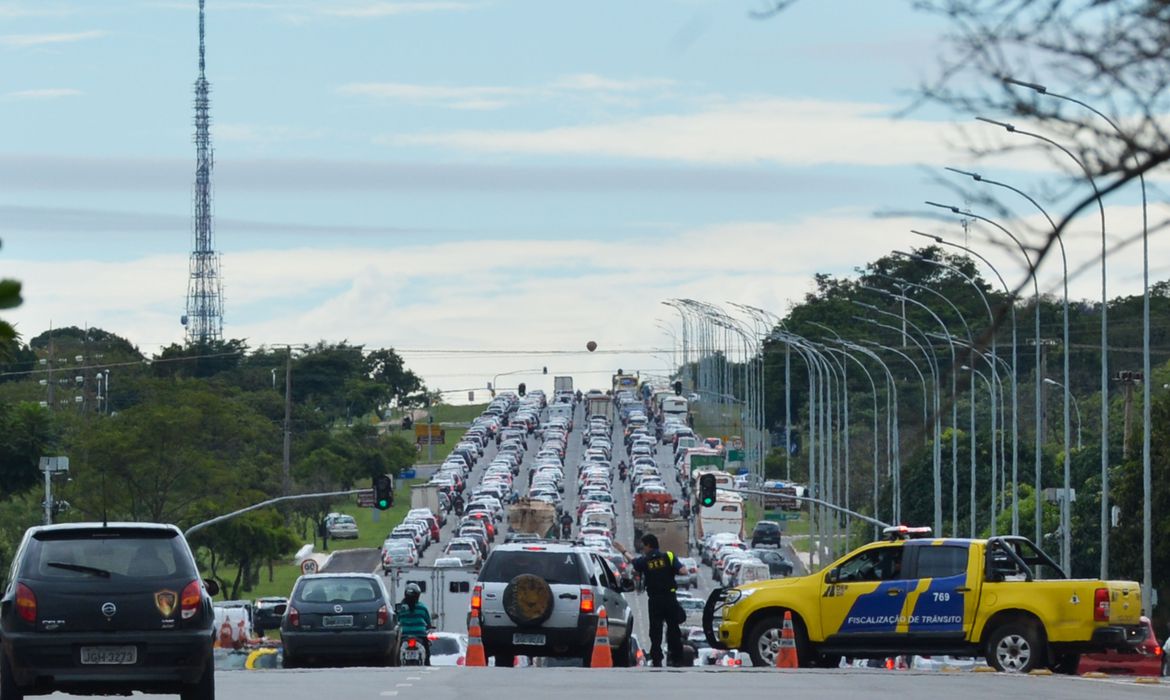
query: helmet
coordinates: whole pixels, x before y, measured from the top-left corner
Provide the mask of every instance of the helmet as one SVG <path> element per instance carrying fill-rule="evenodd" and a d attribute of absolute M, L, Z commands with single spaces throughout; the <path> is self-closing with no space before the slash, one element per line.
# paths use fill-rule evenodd
<path fill-rule="evenodd" d="M 417 584 L 412 582 L 413 583 L 408 583 L 404 590 L 404 599 L 412 603 L 417 602 L 421 595 L 421 589 Z"/>

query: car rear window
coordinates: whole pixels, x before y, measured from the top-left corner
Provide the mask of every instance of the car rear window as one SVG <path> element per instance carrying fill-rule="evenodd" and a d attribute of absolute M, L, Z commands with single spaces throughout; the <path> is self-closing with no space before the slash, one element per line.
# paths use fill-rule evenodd
<path fill-rule="evenodd" d="M 456 655 L 462 652 L 459 642 L 455 638 L 442 636 L 431 639 L 431 654 L 444 655 Z"/>
<path fill-rule="evenodd" d="M 167 578 L 179 576 L 196 577 L 196 573 L 181 540 L 173 531 L 163 530 L 148 532 L 109 528 L 105 530 L 60 531 L 42 534 L 32 539 L 21 575 L 28 578 L 63 579 L 107 578 L 111 575 L 139 578 Z"/>
<path fill-rule="evenodd" d="M 579 557 L 571 552 L 527 551 L 498 551 L 491 554 L 480 575 L 480 582 L 506 583 L 520 574 L 531 574 L 541 577 L 551 584 L 579 584 L 587 580 L 586 574 L 582 571 Z"/>
<path fill-rule="evenodd" d="M 304 580 L 295 598 L 303 602 L 337 603 L 342 602 L 366 602 L 378 599 L 381 595 L 374 583 L 367 579 L 333 578 Z"/>

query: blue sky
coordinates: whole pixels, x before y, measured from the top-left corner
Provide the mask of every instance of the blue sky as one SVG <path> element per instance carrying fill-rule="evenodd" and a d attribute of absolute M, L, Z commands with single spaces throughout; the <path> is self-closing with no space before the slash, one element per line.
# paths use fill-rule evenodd
<path fill-rule="evenodd" d="M 970 164 L 950 144 L 957 140 L 954 117 L 929 110 L 892 120 L 943 49 L 941 25 L 897 0 L 804 0 L 772 20 L 751 17 L 763 0 L 592 0 L 208 0 L 208 77 L 212 85 L 216 242 L 223 255 L 227 334 L 257 344 L 338 340 L 400 347 L 434 387 L 480 386 L 482 375 L 551 363 L 550 371 L 608 372 L 618 363 L 653 371 L 669 364 L 669 340 L 654 321 L 671 315 L 659 302 L 672 296 L 749 303 L 781 313 L 807 290 L 816 271 L 842 274 L 912 240 L 911 225 L 960 234 L 928 219 L 873 219 L 876 210 L 918 211 L 922 199 L 946 196 L 921 168 Z M 25 282 L 27 303 L 11 315 L 28 336 L 54 325 L 97 325 L 128 337 L 149 352 L 182 338 L 194 157 L 191 101 L 196 69 L 196 0 L 0 0 L 0 270 Z M 1026 178 L 1047 165 L 1017 160 L 992 171 Z M 590 339 L 625 355 L 564 355 Z M 1118 263 L 1117 293 L 1133 291 L 1134 260 Z M 1069 249 L 1092 255 L 1091 221 Z M 501 349 L 500 356 L 475 357 L 442 352 L 471 348 Z M 1115 215 L 1132 217 L 1131 203 L 1122 200 Z M 535 362 L 518 350 L 550 352 Z M 1089 278 L 1080 294 L 1095 294 Z"/>

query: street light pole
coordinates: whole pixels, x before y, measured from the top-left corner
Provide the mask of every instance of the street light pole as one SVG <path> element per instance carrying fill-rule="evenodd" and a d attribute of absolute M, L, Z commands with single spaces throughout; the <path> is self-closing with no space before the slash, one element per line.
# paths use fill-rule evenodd
<path fill-rule="evenodd" d="M 1109 416 L 1108 339 L 1107 254 L 1106 221 L 1103 201 L 1091 171 L 1085 163 L 1065 146 L 1045 136 L 1019 129 L 1011 124 L 976 116 L 977 120 L 999 126 L 1009 132 L 1028 136 L 1049 144 L 1061 151 L 1079 166 L 1092 187 L 1099 210 L 1101 226 L 1101 282 L 1102 286 L 1101 309 L 1101 466 L 1100 529 L 1100 566 L 1099 575 L 1102 580 L 1108 580 L 1109 534 L 1110 521 L 1109 512 Z"/>
<path fill-rule="evenodd" d="M 1077 402 L 1075 396 L 1073 396 L 1074 405 L 1076 409 L 1077 421 L 1077 450 L 1083 449 L 1082 432 L 1081 414 L 1079 410 L 1079 402 Z M 1050 378 L 1044 378 L 1044 383 L 1064 389 L 1066 388 L 1059 382 Z M 1067 567 L 1067 562 L 1063 564 Z"/>
<path fill-rule="evenodd" d="M 1063 488 L 1066 495 L 1071 489 L 1071 466 L 1070 379 L 1070 350 L 1068 272 L 1068 259 L 1063 237 L 1048 212 L 1029 194 L 1009 184 L 989 179 L 980 174 L 948 167 L 947 170 L 970 177 L 977 182 L 982 182 L 1014 192 L 1032 204 L 1044 217 L 1052 229 L 1061 254 L 1063 295 L 1062 304 L 1062 322 L 1063 408 L 1062 412 L 1063 430 Z M 1062 498 L 1060 511 L 1062 539 L 1062 564 L 1065 571 L 1070 571 L 1069 560 L 1071 553 L 1071 529 L 1070 504 Z M 1037 496 L 1035 525 L 1036 541 L 1040 542 L 1042 532 L 1040 503 Z"/>
<path fill-rule="evenodd" d="M 1150 349 L 1150 317 L 1148 227 L 1148 201 L 1144 173 L 1138 172 L 1141 192 L 1142 214 L 1143 278 L 1143 425 L 1142 500 L 1143 528 L 1142 548 L 1143 554 L 1143 610 L 1149 615 L 1153 605 L 1152 560 L 1152 514 L 1151 445 L 1150 384 L 1152 380 Z M 1039 93 L 1082 106 L 1106 121 L 1123 140 L 1128 142 L 1124 133 L 1115 121 L 1096 108 L 1078 99 L 1048 91 L 1044 85 L 1020 81 L 1007 77 L 1004 82 L 1028 88 Z M 1132 153 L 1135 165 L 1141 167 L 1137 154 Z"/>

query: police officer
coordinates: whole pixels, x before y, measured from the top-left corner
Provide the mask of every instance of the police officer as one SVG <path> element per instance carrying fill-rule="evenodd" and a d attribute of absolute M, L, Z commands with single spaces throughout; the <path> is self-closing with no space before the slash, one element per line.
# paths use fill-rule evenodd
<path fill-rule="evenodd" d="M 667 644 L 669 655 L 669 666 L 683 666 L 683 649 L 680 624 L 684 616 L 677 600 L 675 576 L 686 570 L 672 551 L 660 551 L 658 538 L 652 534 L 646 534 L 641 538 L 642 556 L 633 557 L 620 542 L 614 545 L 641 575 L 647 592 L 652 665 L 661 668 L 663 659 L 662 646 L 662 628 L 664 623 L 667 628 Z"/>

